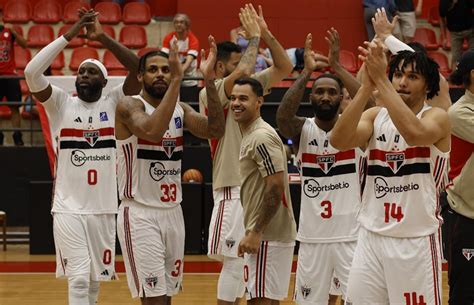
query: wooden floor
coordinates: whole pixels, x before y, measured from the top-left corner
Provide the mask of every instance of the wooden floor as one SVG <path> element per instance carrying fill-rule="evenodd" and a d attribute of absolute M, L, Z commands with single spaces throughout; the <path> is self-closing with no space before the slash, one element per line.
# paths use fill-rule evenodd
<path fill-rule="evenodd" d="M 54 273 L 30 273 L 8 272 L 2 271 L 0 275 L 0 305 L 67 305 L 67 281 L 56 279 Z M 184 291 L 173 299 L 173 305 L 215 305 L 216 288 L 218 273 L 184 273 Z M 127 285 L 125 274 L 119 273 L 120 280 L 101 284 L 99 305 L 111 305 L 140 304 L 138 300 L 131 298 Z M 48 255 L 29 255 L 27 246 L 9 246 L 9 251 L 0 253 L 0 265 L 9 263 L 28 262 L 54 262 L 54 256 Z M 447 295 L 448 291 L 446 279 L 447 274 L 443 271 L 443 305 L 447 305 Z M 206 256 L 186 256 L 185 261 L 195 261 L 210 262 Z M 294 274 L 292 274 L 288 298 L 281 305 L 294 304 L 289 297 L 293 290 L 294 280 Z M 120 261 L 121 257 L 116 258 Z"/>

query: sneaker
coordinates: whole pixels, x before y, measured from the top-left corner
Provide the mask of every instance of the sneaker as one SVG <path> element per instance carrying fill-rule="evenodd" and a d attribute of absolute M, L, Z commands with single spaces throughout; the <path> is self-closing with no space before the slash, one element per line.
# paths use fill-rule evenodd
<path fill-rule="evenodd" d="M 15 146 L 24 146 L 24 143 L 22 139 L 22 133 L 18 131 L 17 131 L 13 133 L 13 139 Z"/>
<path fill-rule="evenodd" d="M 4 137 L 3 133 L 0 133 L 0 146 L 3 146 L 4 138 Z"/>

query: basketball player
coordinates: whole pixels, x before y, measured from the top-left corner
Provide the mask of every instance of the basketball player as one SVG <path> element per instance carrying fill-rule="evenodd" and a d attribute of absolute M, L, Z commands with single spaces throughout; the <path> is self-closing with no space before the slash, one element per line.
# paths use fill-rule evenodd
<path fill-rule="evenodd" d="M 310 102 L 314 110 L 314 118 L 307 118 L 295 116 L 311 75 L 318 67 L 318 57 L 312 50 L 312 35 L 308 34 L 305 44 L 305 67 L 298 78 L 285 94 L 277 112 L 277 124 L 281 134 L 292 141 L 298 148 L 297 158 L 301 176 L 301 206 L 297 239 L 300 243 L 295 288 L 295 299 L 298 304 L 326 305 L 334 275 L 341 287 L 342 295 L 346 296 L 348 278 L 358 234 L 359 225 L 356 219 L 356 213 L 360 206 L 362 169 L 364 165 L 363 151 L 358 147 L 345 151 L 338 151 L 329 144 L 332 129 L 337 122 L 344 96 L 343 83 L 338 77 L 331 74 L 323 74 L 314 81 L 310 96 Z"/>
<path fill-rule="evenodd" d="M 269 304 L 276 305 L 287 296 L 292 262 L 296 230 L 288 184 L 286 154 L 282 141 L 276 131 L 260 117 L 260 108 L 263 103 L 263 88 L 259 82 L 252 78 L 243 78 L 235 81 L 235 85 L 230 96 L 232 112 L 243 134 L 240 153 L 241 195 L 244 216 L 245 234 L 238 246 L 238 255 L 242 256 L 247 253 L 244 277 L 246 281 L 247 304 Z"/>
<path fill-rule="evenodd" d="M 107 70 L 98 60 L 88 59 L 81 64 L 77 73 L 76 83 L 77 97 L 70 95 L 60 88 L 50 84 L 43 74 L 55 58 L 80 31 L 83 27 L 87 27 L 88 38 L 99 41 L 113 53 L 129 71 L 136 71 L 138 66 L 138 57 L 132 52 L 106 35 L 102 30 L 93 10 L 87 11 L 83 10 L 78 21 L 63 35 L 38 52 L 25 69 L 26 81 L 32 93 L 45 107 L 56 144 L 57 161 L 56 165 L 54 194 L 52 210 L 54 221 L 54 234 L 57 258 L 56 276 L 68 276 L 69 292 L 69 304 L 75 305 L 96 304 L 99 288 L 99 281 L 115 279 L 115 216 L 118 204 L 116 178 L 114 122 L 116 103 L 125 94 L 133 94 L 137 87 L 136 73 L 131 72 L 124 83 L 114 88 L 106 95 L 101 94 L 107 82 Z"/>
<path fill-rule="evenodd" d="M 238 304 L 238 298 L 242 297 L 244 292 L 243 270 L 244 264 L 242 259 L 237 257 L 237 246 L 244 234 L 242 207 L 240 201 L 240 178 L 238 174 L 239 162 L 238 154 L 242 137 L 239 127 L 228 112 L 230 103 L 229 99 L 235 80 L 241 77 L 251 75 L 255 65 L 260 38 L 264 41 L 271 51 L 274 62 L 273 66 L 251 76 L 260 81 L 266 93 L 275 82 L 279 81 L 292 71 L 292 65 L 285 51 L 270 31 L 263 17 L 262 9 L 260 6 L 258 15 L 251 5 L 243 8 L 240 17 L 241 23 L 249 39 L 249 45 L 244 54 L 236 44 L 229 42 L 225 42 L 218 44 L 216 71 L 217 78 L 216 85 L 221 103 L 226 115 L 225 132 L 223 136 L 210 141 L 211 153 L 213 161 L 213 176 L 214 206 L 209 228 L 208 249 L 209 257 L 222 261 L 223 265 L 221 273 L 218 280 L 217 297 L 219 305 L 226 305 Z M 204 88 L 199 95 L 200 113 L 207 114 L 207 92 Z"/>
<path fill-rule="evenodd" d="M 126 267 L 128 282 L 132 297 L 140 297 L 143 305 L 160 305 L 171 304 L 171 297 L 180 291 L 182 279 L 185 231 L 182 210 L 180 204 L 182 199 L 181 178 L 181 159 L 183 151 L 183 127 L 188 129 L 195 135 L 203 138 L 220 137 L 224 127 L 224 114 L 214 86 L 215 76 L 213 69 L 217 52 L 214 39 L 209 37 L 211 48 L 207 61 L 203 50 L 201 68 L 208 89 L 209 117 L 201 115 L 188 105 L 181 102 L 177 103 L 183 70 L 178 58 L 178 46 L 176 41 L 173 42 L 169 57 L 166 53 L 155 51 L 145 54 L 140 60 L 138 77 L 142 85 L 141 94 L 123 98 L 117 107 L 116 134 L 118 145 L 118 170 L 119 192 L 121 202 L 118 218 L 118 234 Z"/>
<path fill-rule="evenodd" d="M 390 63 L 389 78 L 385 74 L 387 63 L 382 44 L 378 39 L 368 44 L 366 49 L 362 48 L 360 57 L 366 64 L 363 73 L 362 85 L 352 103 L 345 109 L 332 131 L 330 142 L 332 146 L 343 151 L 356 147 L 367 146 L 368 164 L 366 186 L 358 219 L 361 224 L 358 241 L 349 278 L 348 297 L 354 304 L 441 304 L 441 274 L 440 245 L 435 236 L 441 223 L 436 189 L 443 180 L 450 144 L 450 127 L 447 112 L 439 108 L 427 106 L 425 102 L 439 91 L 439 80 L 438 65 L 424 53 L 404 51 L 397 54 Z M 363 112 L 367 98 L 374 89 L 378 90 L 380 105 Z"/>

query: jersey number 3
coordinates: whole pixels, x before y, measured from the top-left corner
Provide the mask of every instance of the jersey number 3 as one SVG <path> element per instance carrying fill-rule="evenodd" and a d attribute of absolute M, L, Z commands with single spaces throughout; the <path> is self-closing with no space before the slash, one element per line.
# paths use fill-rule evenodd
<path fill-rule="evenodd" d="M 321 207 L 325 208 L 324 209 L 322 213 L 320 214 L 322 218 L 327 219 L 332 217 L 332 205 L 331 201 L 326 200 L 321 202 Z"/>

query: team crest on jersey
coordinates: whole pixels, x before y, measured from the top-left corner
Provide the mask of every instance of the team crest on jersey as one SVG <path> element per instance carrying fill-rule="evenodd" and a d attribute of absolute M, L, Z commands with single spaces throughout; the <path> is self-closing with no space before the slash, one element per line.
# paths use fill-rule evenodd
<path fill-rule="evenodd" d="M 336 162 L 335 155 L 326 155 L 322 156 L 317 156 L 316 158 L 316 162 L 323 171 L 327 174 Z"/>
<path fill-rule="evenodd" d="M 301 293 L 304 299 L 306 299 L 309 295 L 311 292 L 311 287 L 307 286 L 309 285 L 305 285 L 301 287 Z"/>
<path fill-rule="evenodd" d="M 145 281 L 146 285 L 150 287 L 150 288 L 154 288 L 156 285 L 158 281 L 158 277 L 152 274 L 150 274 L 149 277 L 145 278 Z"/>
<path fill-rule="evenodd" d="M 462 253 L 465 258 L 469 261 L 471 260 L 471 259 L 474 255 L 474 249 L 462 249 Z"/>
<path fill-rule="evenodd" d="M 84 131 L 83 134 L 84 137 L 89 144 L 90 146 L 94 146 L 96 143 L 99 137 L 99 131 L 97 130 L 87 130 L 89 131 Z"/>
<path fill-rule="evenodd" d="M 402 152 L 399 152 L 395 153 L 387 153 L 385 158 L 388 165 L 392 170 L 395 173 L 399 172 L 398 171 L 403 165 L 405 161 L 405 154 Z"/>
<path fill-rule="evenodd" d="M 230 250 L 235 244 L 235 240 L 232 238 L 228 238 L 230 239 L 226 239 L 226 245 Z"/>
<path fill-rule="evenodd" d="M 176 138 L 167 138 L 169 139 L 163 138 L 162 142 L 162 146 L 168 158 L 172 158 L 171 157 L 176 147 L 177 143 L 177 142 Z"/>

